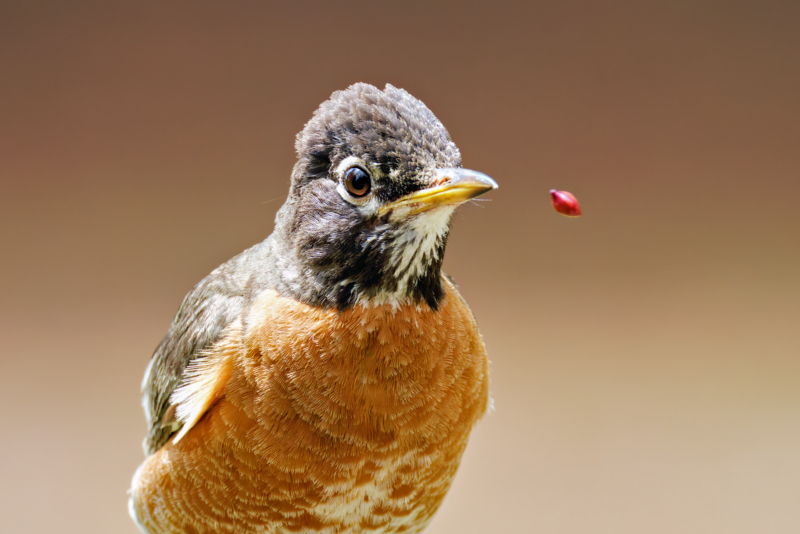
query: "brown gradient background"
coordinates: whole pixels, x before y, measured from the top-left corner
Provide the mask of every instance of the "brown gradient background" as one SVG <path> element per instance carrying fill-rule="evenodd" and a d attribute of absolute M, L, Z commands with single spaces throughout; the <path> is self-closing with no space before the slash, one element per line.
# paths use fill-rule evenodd
<path fill-rule="evenodd" d="M 0 164 L 2 385 L 0 391 L 0 533 L 137 533 L 126 513 L 126 489 L 141 456 L 145 426 L 137 389 L 146 364 L 186 292 L 215 266 L 269 235 L 294 162 L 293 138 L 328 94 L 357 81 L 401 86 L 425 102 L 448 128 L 463 154 L 463 166 L 486 172 L 502 185 L 486 202 L 462 208 L 456 216 L 446 262 L 480 323 L 492 360 L 492 390 L 496 408 L 476 430 L 452 491 L 428 533 L 800 533 L 800 3 L 794 1 L 530 2 L 198 2 L 3 2 L 0 6 Z M 548 189 L 567 189 L 580 198 L 585 216 L 572 221 L 552 211 Z"/>

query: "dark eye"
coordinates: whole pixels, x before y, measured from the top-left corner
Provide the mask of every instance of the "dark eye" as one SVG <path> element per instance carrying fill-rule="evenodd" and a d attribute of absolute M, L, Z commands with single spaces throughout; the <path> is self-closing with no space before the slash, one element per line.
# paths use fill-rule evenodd
<path fill-rule="evenodd" d="M 349 194 L 355 197 L 363 197 L 369 193 L 371 188 L 371 183 L 369 174 L 359 167 L 352 167 L 345 171 L 344 178 L 344 185 Z"/>

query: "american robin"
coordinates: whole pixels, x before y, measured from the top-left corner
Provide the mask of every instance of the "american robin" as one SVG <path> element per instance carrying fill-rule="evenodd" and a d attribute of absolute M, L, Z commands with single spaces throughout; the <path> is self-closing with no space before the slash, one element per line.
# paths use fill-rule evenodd
<path fill-rule="evenodd" d="M 450 487 L 471 430 L 488 407 L 487 355 L 473 315 L 441 267 L 452 214 L 458 205 L 498 186 L 487 175 L 461 168 L 460 154 L 443 125 L 422 102 L 389 84 L 384 90 L 357 83 L 323 103 L 296 139 L 298 159 L 292 173 L 289 197 L 277 215 L 274 231 L 266 240 L 221 265 L 189 292 L 147 369 L 143 382 L 143 404 L 150 427 L 145 443 L 147 458 L 134 475 L 129 504 L 131 515 L 144 533 L 303 533 L 419 532 L 426 526 Z"/>

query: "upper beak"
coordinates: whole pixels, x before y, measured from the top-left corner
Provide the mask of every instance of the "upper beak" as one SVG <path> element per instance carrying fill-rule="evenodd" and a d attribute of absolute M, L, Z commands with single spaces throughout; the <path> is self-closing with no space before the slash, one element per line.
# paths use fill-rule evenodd
<path fill-rule="evenodd" d="M 446 205 L 457 205 L 469 200 L 498 187 L 497 183 L 487 175 L 476 171 L 460 168 L 435 169 L 434 175 L 433 186 L 409 194 L 379 209 L 380 214 L 399 208 L 408 208 L 410 215 L 420 213 L 438 207 Z"/>

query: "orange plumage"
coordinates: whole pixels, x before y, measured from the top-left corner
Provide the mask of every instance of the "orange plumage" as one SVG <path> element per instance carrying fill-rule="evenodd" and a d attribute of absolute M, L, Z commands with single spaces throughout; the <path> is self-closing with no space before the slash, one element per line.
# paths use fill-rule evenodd
<path fill-rule="evenodd" d="M 167 444 L 146 460 L 135 477 L 131 503 L 140 524 L 153 532 L 220 533 L 263 532 L 417 532 L 423 529 L 439 506 L 452 481 L 471 429 L 486 409 L 488 396 L 488 363 L 483 342 L 469 308 L 449 281 L 443 279 L 446 294 L 437 311 L 424 304 L 416 306 L 360 305 L 341 311 L 310 306 L 268 291 L 260 295 L 244 319 L 229 325 L 223 337 L 206 355 L 204 373 L 225 375 L 223 385 L 198 394 L 212 397 L 208 410 L 181 440 Z M 196 382 L 210 377 L 195 375 Z"/>

